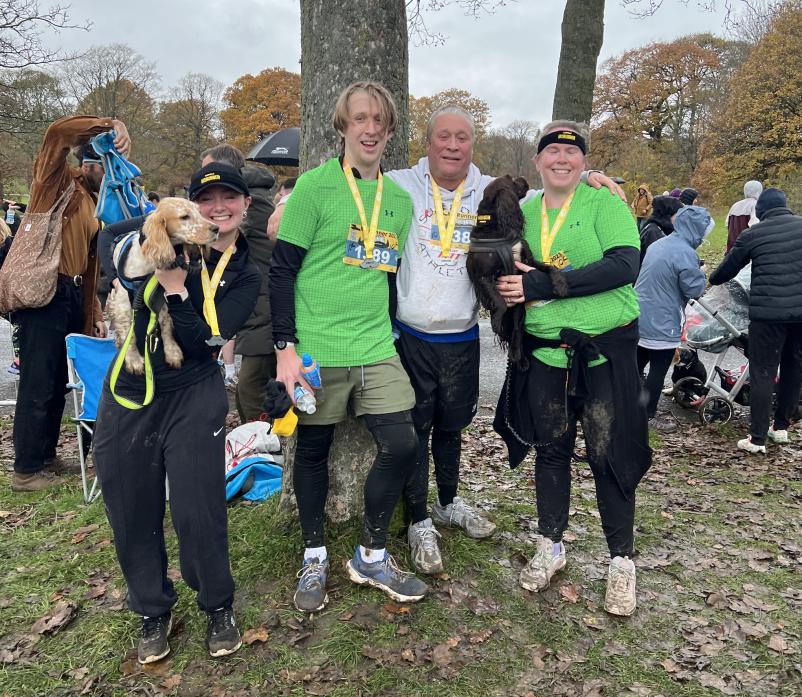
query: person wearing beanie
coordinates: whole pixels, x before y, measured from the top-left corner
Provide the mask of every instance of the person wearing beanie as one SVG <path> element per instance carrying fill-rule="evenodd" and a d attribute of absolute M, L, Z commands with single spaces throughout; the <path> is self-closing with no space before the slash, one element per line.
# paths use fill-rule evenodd
<path fill-rule="evenodd" d="M 751 282 L 749 306 L 749 348 L 751 392 L 751 412 L 750 435 L 737 443 L 738 448 L 751 453 L 766 453 L 766 440 L 781 444 L 789 442 L 788 428 L 799 401 L 802 384 L 802 217 L 793 214 L 787 206 L 785 194 L 777 188 L 768 188 L 756 199 L 755 212 L 759 221 L 739 236 L 733 247 L 710 277 L 710 284 L 719 285 L 733 278 L 745 266 L 751 262 Z M 771 426 L 772 395 L 779 366 L 780 372 L 777 387 L 777 403 Z"/>
<path fill-rule="evenodd" d="M 746 182 L 743 189 L 745 198 L 734 203 L 730 209 L 725 221 L 728 231 L 728 235 L 726 251 L 729 252 L 742 232 L 752 224 L 756 223 L 757 219 L 754 213 L 757 200 L 764 188 L 759 181 L 751 180 Z"/>
<path fill-rule="evenodd" d="M 684 205 L 689 206 L 694 204 L 699 195 L 697 191 L 693 188 L 688 187 L 688 188 L 683 189 L 679 197 L 680 202 Z"/>
<path fill-rule="evenodd" d="M 648 248 L 652 243 L 670 234 L 674 229 L 672 218 L 683 206 L 678 199 L 668 196 L 656 196 L 652 202 L 652 214 L 645 222 L 639 232 L 641 242 L 640 261 L 642 265 Z"/>
<path fill-rule="evenodd" d="M 675 187 L 669 194 L 671 197 L 679 199 L 680 195 L 681 195 L 681 191 L 679 187 Z"/>

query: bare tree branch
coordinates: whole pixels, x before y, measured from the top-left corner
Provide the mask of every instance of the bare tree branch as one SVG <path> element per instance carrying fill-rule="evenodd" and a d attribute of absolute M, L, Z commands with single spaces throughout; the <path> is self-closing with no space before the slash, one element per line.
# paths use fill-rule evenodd
<path fill-rule="evenodd" d="M 493 14 L 497 9 L 517 0 L 406 0 L 408 32 L 415 45 L 441 45 L 445 43 L 447 36 L 438 32 L 432 32 L 426 23 L 425 13 L 439 11 L 450 5 L 458 5 L 463 11 L 464 15 L 477 19 L 486 14 Z"/>

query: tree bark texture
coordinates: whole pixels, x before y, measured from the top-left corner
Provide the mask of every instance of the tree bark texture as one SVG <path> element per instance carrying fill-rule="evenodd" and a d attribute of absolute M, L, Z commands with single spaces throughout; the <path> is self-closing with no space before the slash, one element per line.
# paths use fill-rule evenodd
<path fill-rule="evenodd" d="M 363 488 L 366 475 L 376 455 L 376 448 L 373 438 L 361 420 L 350 417 L 347 420 L 337 425 L 329 458 L 329 492 L 326 505 L 326 518 L 333 523 L 339 523 L 361 517 L 364 509 Z M 280 508 L 294 513 L 297 509 L 292 476 L 292 464 L 294 460 L 296 437 L 291 437 L 284 445 L 285 464 L 282 485 Z"/>
<path fill-rule="evenodd" d="M 363 0 L 300 0 L 301 13 L 302 89 L 300 170 L 304 171 L 317 166 L 330 157 L 339 154 L 340 138 L 332 126 L 333 108 L 338 95 L 350 83 L 361 80 L 374 80 L 383 84 L 394 96 L 398 109 L 399 126 L 387 147 L 383 161 L 385 169 L 407 167 L 408 135 L 408 42 L 405 0 L 373 0 L 369 4 Z"/>
<path fill-rule="evenodd" d="M 562 39 L 557 81 L 553 105 L 552 119 L 567 119 L 589 123 L 591 116 L 597 61 L 603 41 L 605 0 L 566 0 L 562 26 Z"/>

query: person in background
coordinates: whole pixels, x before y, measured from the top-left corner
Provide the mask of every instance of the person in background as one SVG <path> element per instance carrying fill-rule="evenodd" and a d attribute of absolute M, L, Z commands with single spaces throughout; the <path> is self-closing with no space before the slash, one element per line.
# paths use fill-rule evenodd
<path fill-rule="evenodd" d="M 640 227 L 651 212 L 653 197 L 645 183 L 639 186 L 635 196 L 631 202 L 630 206 L 637 220 L 638 228 Z"/>
<path fill-rule="evenodd" d="M 750 453 L 766 453 L 766 438 L 777 444 L 789 443 L 788 427 L 798 406 L 802 381 L 802 217 L 793 214 L 788 207 L 785 193 L 775 188 L 767 188 L 760 194 L 755 206 L 755 213 L 759 221 L 739 236 L 733 247 L 710 277 L 711 285 L 719 285 L 735 277 L 742 268 L 751 262 L 751 281 L 749 301 L 749 319 L 750 434 L 736 443 L 738 448 Z M 780 370 L 773 426 L 771 422 L 772 399 L 779 366 Z"/>
<path fill-rule="evenodd" d="M 670 234 L 674 229 L 672 218 L 682 207 L 682 203 L 676 198 L 661 195 L 654 198 L 652 202 L 652 213 L 640 228 L 639 233 L 641 243 L 640 260 L 642 265 L 647 250 L 652 243 Z"/>
<path fill-rule="evenodd" d="M 14 316 L 19 325 L 20 351 L 26 359 L 20 366 L 20 378 L 14 423 L 15 469 L 11 485 L 12 491 L 34 491 L 50 487 L 60 482 L 52 475 L 80 470 L 79 465 L 65 462 L 55 456 L 64 406 L 67 377 L 65 336 L 74 331 L 105 338 L 107 331 L 96 291 L 99 273 L 96 245 L 99 224 L 95 216 L 96 199 L 103 176 L 103 168 L 94 160 L 84 157 L 83 147 L 94 136 L 113 129 L 115 133 L 114 145 L 121 154 L 128 155 L 131 137 L 120 120 L 90 116 L 76 116 L 58 119 L 48 127 L 34 167 L 27 213 L 43 213 L 51 210 L 61 195 L 74 182 L 75 189 L 64 215 L 56 291 L 52 300 L 43 307 L 15 311 Z M 73 149 L 80 163 L 80 169 L 71 168 L 67 158 Z"/>
<path fill-rule="evenodd" d="M 682 191 L 679 187 L 674 187 L 671 191 L 669 195 L 674 198 L 675 198 L 679 199 L 681 195 Z"/>
<path fill-rule="evenodd" d="M 678 208 L 671 218 L 673 232 L 650 245 L 643 261 L 635 287 L 640 309 L 639 336 L 637 355 L 639 374 L 643 374 L 645 367 L 649 365 L 649 372 L 644 381 L 646 411 L 650 428 L 667 433 L 676 431 L 676 422 L 672 419 L 657 417 L 657 408 L 665 377 L 673 359 L 676 349 L 680 346 L 685 307 L 690 299 L 697 299 L 703 294 L 706 283 L 705 275 L 701 268 L 696 250 L 713 226 L 713 221 L 706 209 L 694 206 L 682 207 L 675 198 L 668 201 L 677 201 Z"/>
<path fill-rule="evenodd" d="M 688 187 L 688 188 L 683 189 L 679 197 L 680 202 L 686 206 L 694 205 L 699 195 L 697 191 L 693 188 Z"/>
<path fill-rule="evenodd" d="M 743 189 L 745 198 L 733 204 L 728 213 L 725 222 L 728 231 L 726 251 L 728 252 L 732 249 L 741 233 L 756 222 L 755 209 L 757 200 L 763 190 L 761 182 L 754 180 L 746 181 Z"/>
<path fill-rule="evenodd" d="M 150 191 L 147 195 L 147 200 L 156 205 L 160 202 L 161 198 L 159 194 L 155 191 Z"/>

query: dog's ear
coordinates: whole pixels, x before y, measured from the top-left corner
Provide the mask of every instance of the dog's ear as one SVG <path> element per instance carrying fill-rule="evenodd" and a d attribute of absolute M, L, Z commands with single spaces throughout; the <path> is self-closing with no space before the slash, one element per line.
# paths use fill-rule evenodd
<path fill-rule="evenodd" d="M 518 196 L 519 200 L 525 197 L 529 189 L 528 183 L 525 178 L 521 177 L 517 177 L 513 179 L 513 184 L 516 192 Z"/>
<path fill-rule="evenodd" d="M 146 218 L 143 228 L 145 239 L 141 247 L 142 254 L 147 259 L 157 268 L 165 268 L 171 265 L 176 257 L 167 228 L 167 219 L 165 213 L 159 207 Z"/>

